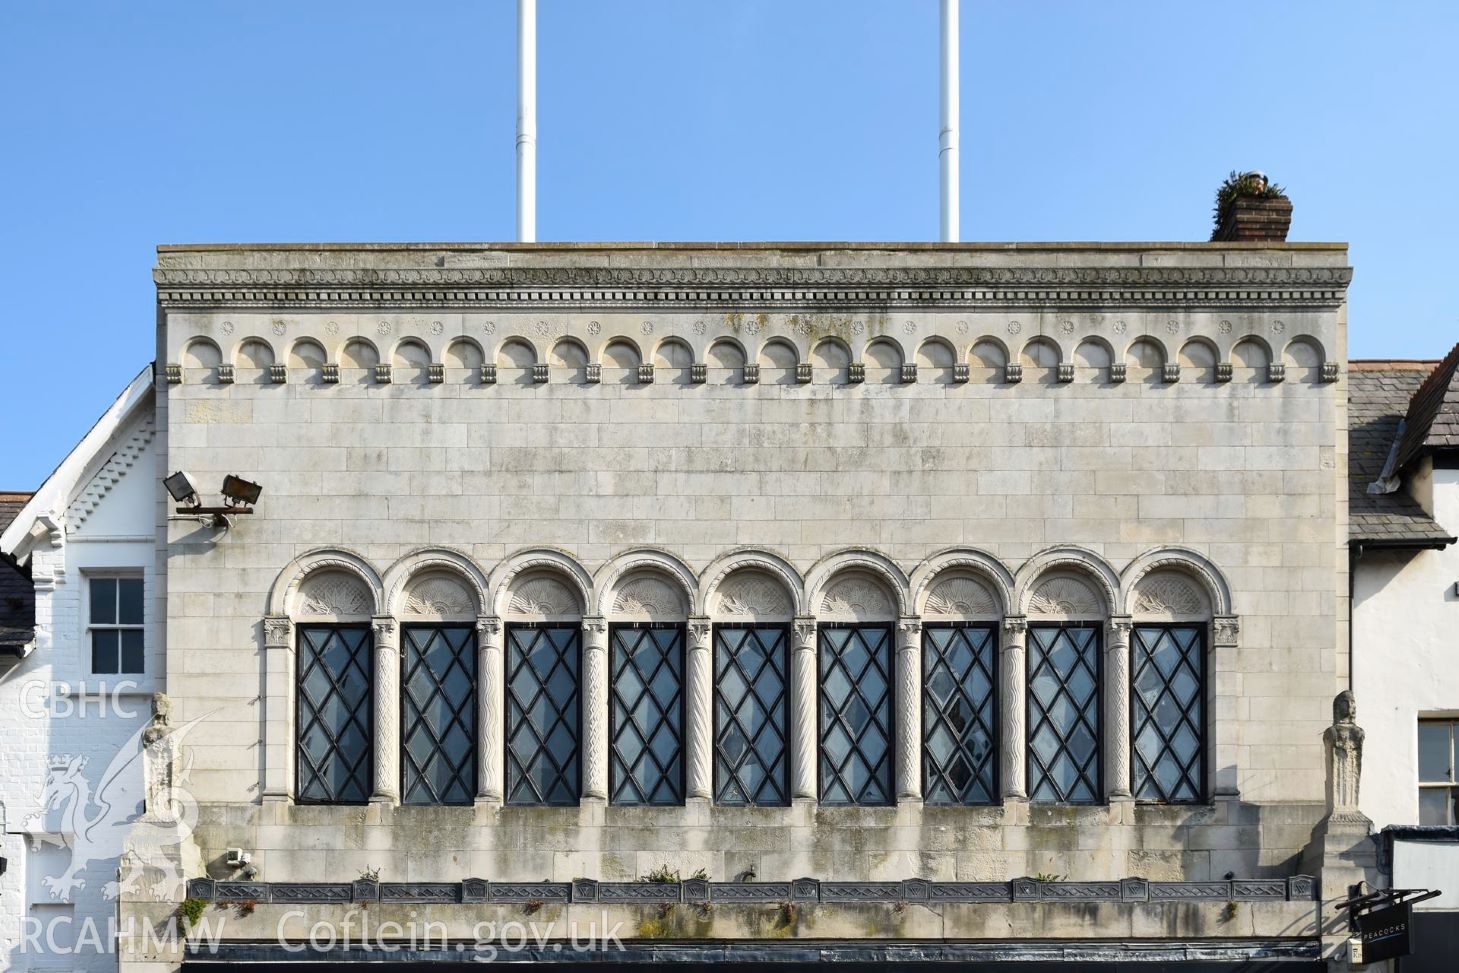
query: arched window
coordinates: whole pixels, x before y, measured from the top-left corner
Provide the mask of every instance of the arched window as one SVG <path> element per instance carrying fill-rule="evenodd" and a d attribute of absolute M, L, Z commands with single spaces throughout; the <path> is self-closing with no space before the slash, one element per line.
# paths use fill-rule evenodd
<path fill-rule="evenodd" d="M 1155 570 L 1137 581 L 1133 594 L 1133 629 L 1130 647 L 1131 751 L 1131 789 L 1136 800 L 1169 803 L 1197 803 L 1205 798 L 1207 734 L 1207 635 L 1212 609 L 1200 586 L 1179 570 Z"/>
<path fill-rule="evenodd" d="M 577 804 L 581 793 L 581 741 L 582 599 L 559 575 L 543 572 L 524 574 L 513 582 L 507 604 L 505 629 L 506 803 L 516 805 L 565 806 Z"/>
<path fill-rule="evenodd" d="M 614 588 L 609 618 L 609 802 L 621 805 L 682 805 L 685 796 L 684 721 L 685 629 L 689 604 L 671 580 L 650 572 L 639 572 L 622 579 Z"/>
<path fill-rule="evenodd" d="M 1028 605 L 1026 730 L 1027 734 L 1027 784 L 1030 801 L 1075 804 L 1095 804 L 1103 801 L 1102 766 L 1102 683 L 1102 624 L 1108 609 L 1092 584 L 1079 574 L 1059 572 L 1044 577 L 1033 586 Z"/>
<path fill-rule="evenodd" d="M 893 654 L 892 625 L 896 611 L 895 602 L 880 579 L 868 573 L 848 572 L 832 579 L 819 599 L 817 632 L 819 675 L 820 803 L 832 806 L 883 806 L 895 803 L 894 770 Z"/>
<path fill-rule="evenodd" d="M 361 804 L 369 801 L 373 787 L 374 728 L 372 692 L 374 678 L 372 616 L 374 601 L 368 585 L 352 572 L 338 569 L 323 569 L 310 573 L 300 585 L 294 610 L 297 645 L 296 760 L 295 798 L 302 803 Z"/>
<path fill-rule="evenodd" d="M 794 611 L 792 597 L 779 580 L 763 570 L 747 567 L 732 572 L 716 587 L 710 609 L 713 620 L 713 797 L 716 804 L 736 806 L 786 806 L 790 805 L 789 750 L 789 627 Z"/>
<path fill-rule="evenodd" d="M 401 674 L 401 800 L 403 804 L 456 805 L 472 804 L 477 791 L 477 605 L 470 589 L 457 575 L 442 571 L 429 571 L 409 580 L 402 609 Z"/>
<path fill-rule="evenodd" d="M 938 577 L 930 586 L 922 613 L 923 796 L 927 804 L 973 805 L 998 803 L 999 798 L 997 758 L 999 709 L 997 659 L 997 620 L 1001 613 L 997 598 L 981 579 L 969 572 L 952 570 Z"/>

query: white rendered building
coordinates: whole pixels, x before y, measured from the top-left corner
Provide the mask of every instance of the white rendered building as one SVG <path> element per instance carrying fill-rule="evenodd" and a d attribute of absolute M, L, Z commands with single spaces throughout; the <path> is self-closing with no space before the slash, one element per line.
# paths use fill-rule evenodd
<path fill-rule="evenodd" d="M 1403 970 L 1451 969 L 1459 938 L 1459 792 L 1455 755 L 1459 737 L 1459 545 L 1459 380 L 1458 347 L 1442 362 L 1354 362 L 1349 389 L 1353 687 L 1360 704 L 1359 722 L 1366 730 L 1360 807 L 1378 829 L 1379 864 L 1392 888 L 1442 889 L 1443 894 L 1420 904 L 1414 930 L 1415 955 L 1404 960 Z"/>
<path fill-rule="evenodd" d="M 142 790 L 138 735 L 149 719 L 153 693 L 162 689 L 161 630 L 155 558 L 160 485 L 156 473 L 153 376 L 149 365 L 131 383 L 0 534 L 0 550 L 12 564 L 0 564 L 0 572 L 28 571 L 34 587 L 34 639 L 0 657 L 0 810 L 6 871 L 0 878 L 0 970 L 113 971 L 120 846 L 137 812 Z"/>

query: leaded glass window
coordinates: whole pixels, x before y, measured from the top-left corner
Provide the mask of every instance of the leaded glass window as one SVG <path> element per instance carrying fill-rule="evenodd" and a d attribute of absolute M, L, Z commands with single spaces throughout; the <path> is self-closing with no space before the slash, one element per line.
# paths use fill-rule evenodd
<path fill-rule="evenodd" d="M 371 632 L 368 626 L 326 625 L 298 626 L 298 670 L 296 796 L 301 803 L 363 803 L 369 799 L 372 787 L 373 725 L 372 688 L 373 669 Z"/>
<path fill-rule="evenodd" d="M 818 626 L 820 675 L 819 714 L 821 803 L 829 805 L 889 805 L 893 803 L 893 756 L 892 649 L 889 625 L 825 624 Z"/>
<path fill-rule="evenodd" d="M 717 804 L 729 805 L 784 806 L 789 804 L 787 743 L 788 735 L 787 632 L 785 626 L 723 625 L 715 626 L 713 665 L 714 705 L 714 793 Z"/>
<path fill-rule="evenodd" d="M 506 628 L 506 799 L 509 804 L 562 806 L 578 804 L 580 793 L 580 693 L 581 629 L 580 625 L 514 624 Z"/>
<path fill-rule="evenodd" d="M 1131 647 L 1131 714 L 1133 795 L 1139 800 L 1175 803 L 1200 801 L 1203 795 L 1205 740 L 1204 669 L 1204 625 L 1141 625 L 1135 627 Z"/>
<path fill-rule="evenodd" d="M 924 799 L 927 804 L 971 805 L 997 802 L 996 729 L 998 719 L 995 668 L 997 647 L 992 626 L 969 624 L 930 624 L 923 627 L 923 759 Z"/>
<path fill-rule="evenodd" d="M 1027 721 L 1028 743 L 1027 771 L 1030 800 L 1063 803 L 1098 803 L 1101 799 L 1100 746 L 1100 687 L 1101 677 L 1099 632 L 1095 627 L 1077 624 L 1029 626 L 1027 645 Z"/>
<path fill-rule="evenodd" d="M 472 804 L 476 791 L 476 634 L 473 625 L 405 625 L 401 659 L 402 804 Z"/>
<path fill-rule="evenodd" d="M 619 624 L 610 627 L 610 737 L 609 790 L 612 803 L 626 805 L 675 805 L 684 802 L 683 738 L 683 697 L 684 627 L 680 624 Z"/>

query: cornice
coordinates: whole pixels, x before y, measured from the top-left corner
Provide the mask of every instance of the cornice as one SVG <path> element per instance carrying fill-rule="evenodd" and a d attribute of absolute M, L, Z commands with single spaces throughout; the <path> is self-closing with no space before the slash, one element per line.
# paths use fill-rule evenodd
<path fill-rule="evenodd" d="M 622 307 L 692 308 L 750 305 L 763 308 L 840 307 L 1020 307 L 1053 303 L 1068 307 L 1118 305 L 1186 306 L 1331 307 L 1342 303 L 1351 275 L 1350 267 L 693 267 L 513 267 L 363 268 L 156 268 L 153 274 L 163 308 L 248 307 L 294 308 L 507 306 L 527 308 Z"/>

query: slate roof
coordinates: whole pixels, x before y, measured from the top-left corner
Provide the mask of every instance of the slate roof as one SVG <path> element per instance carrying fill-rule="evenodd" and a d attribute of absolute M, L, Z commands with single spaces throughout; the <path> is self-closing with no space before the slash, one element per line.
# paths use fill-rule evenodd
<path fill-rule="evenodd" d="M 0 649 L 15 649 L 30 642 L 34 636 L 34 589 L 30 579 L 7 560 L 0 559 Z M 30 493 L 0 493 L 0 532 L 14 520 L 30 497 Z"/>
<path fill-rule="evenodd" d="M 1459 344 L 1432 372 L 1415 393 L 1407 411 L 1403 436 L 1399 448 L 1395 469 L 1403 470 L 1415 459 L 1427 450 L 1459 448 Z"/>
<path fill-rule="evenodd" d="M 1442 546 L 1456 541 L 1401 489 L 1391 493 L 1370 494 L 1366 488 L 1381 476 L 1398 437 L 1399 429 L 1427 376 L 1435 373 L 1435 361 L 1357 361 L 1349 363 L 1348 382 L 1350 542 L 1379 546 L 1418 547 Z"/>

